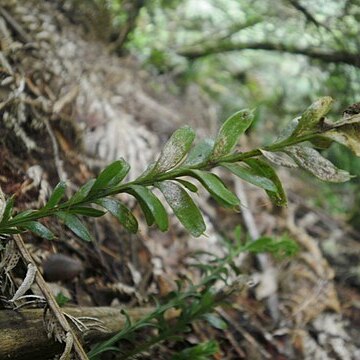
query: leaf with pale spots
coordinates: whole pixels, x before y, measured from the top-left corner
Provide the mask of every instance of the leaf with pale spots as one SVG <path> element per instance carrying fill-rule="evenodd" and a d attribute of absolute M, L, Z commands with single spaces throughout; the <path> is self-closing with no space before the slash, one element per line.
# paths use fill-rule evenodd
<path fill-rule="evenodd" d="M 103 207 L 109 211 L 112 215 L 116 217 L 121 224 L 128 230 L 133 233 L 136 233 L 138 229 L 138 223 L 136 219 L 129 209 L 125 205 L 119 201 L 115 199 L 109 198 L 103 198 L 96 201 L 97 204 Z"/>
<path fill-rule="evenodd" d="M 356 156 L 360 156 L 360 114 L 356 114 L 356 115 L 346 118 L 341 121 L 334 123 L 326 123 L 327 126 L 331 126 L 331 129 L 322 134 L 327 138 L 339 143 L 349 148 Z"/>
<path fill-rule="evenodd" d="M 292 134 L 292 136 L 299 136 L 308 133 L 312 131 L 316 128 L 319 123 L 330 110 L 333 102 L 333 99 L 330 97 L 322 97 L 315 102 L 304 112 L 299 120 L 298 124 L 296 128 Z"/>
<path fill-rule="evenodd" d="M 269 178 L 262 176 L 256 171 L 255 171 L 250 167 L 245 164 L 227 163 L 221 163 L 220 165 L 227 169 L 235 175 L 243 180 L 248 182 L 265 190 L 276 192 L 277 190 L 275 184 Z"/>
<path fill-rule="evenodd" d="M 279 152 L 274 152 L 266 151 L 262 149 L 260 149 L 261 152 L 265 158 L 274 164 L 277 165 L 290 168 L 295 168 L 299 167 L 297 165 L 292 158 L 287 155 L 286 153 L 278 151 Z"/>
<path fill-rule="evenodd" d="M 213 150 L 214 144 L 214 140 L 207 138 L 202 141 L 193 147 L 189 153 L 187 158 L 184 163 L 185 166 L 191 166 L 206 163 L 209 159 L 211 156 Z"/>
<path fill-rule="evenodd" d="M 192 128 L 188 126 L 184 126 L 174 132 L 168 141 L 165 145 L 160 155 L 160 156 L 151 172 L 151 176 L 152 175 L 167 171 L 173 168 L 181 162 L 189 151 L 193 142 L 195 138 L 195 133 Z"/>
<path fill-rule="evenodd" d="M 176 216 L 183 225 L 193 236 L 198 237 L 203 234 L 206 228 L 202 215 L 199 209 L 195 204 L 192 199 L 186 191 L 178 184 L 174 182 L 170 181 L 166 181 L 161 183 L 157 183 L 156 185 L 160 190 L 163 194 L 167 202 L 170 206 L 174 212 Z"/>
<path fill-rule="evenodd" d="M 321 155 L 318 151 L 314 149 L 309 147 L 299 146 L 293 146 L 286 149 L 287 153 L 293 158 L 298 165 L 312 174 L 318 178 L 324 181 L 339 183 L 347 181 L 353 177 L 349 173 L 343 170 L 339 169 L 332 163 Z"/>
<path fill-rule="evenodd" d="M 248 129 L 252 122 L 254 118 L 253 112 L 247 109 L 237 112 L 228 118 L 223 124 L 220 129 L 217 137 L 215 141 L 214 150 L 213 148 L 212 158 L 215 159 L 228 154 L 234 149 L 237 144 L 239 137 Z"/>

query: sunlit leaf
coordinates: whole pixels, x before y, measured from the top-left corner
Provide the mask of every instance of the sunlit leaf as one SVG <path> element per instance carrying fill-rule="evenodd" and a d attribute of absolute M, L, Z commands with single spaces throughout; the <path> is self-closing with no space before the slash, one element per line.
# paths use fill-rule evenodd
<path fill-rule="evenodd" d="M 345 182 L 351 179 L 352 177 L 349 173 L 343 170 L 339 169 L 331 162 L 325 158 L 316 150 L 310 147 L 300 146 L 293 146 L 286 149 L 287 153 L 293 158 L 298 165 L 312 174 L 318 178 L 324 181 L 333 182 Z"/>
<path fill-rule="evenodd" d="M 285 192 L 282 186 L 281 182 L 273 168 L 265 162 L 259 159 L 248 159 L 243 161 L 248 165 L 259 175 L 267 178 L 272 181 L 276 188 L 276 191 L 265 190 L 274 204 L 279 206 L 283 206 L 287 204 L 287 200 Z"/>
<path fill-rule="evenodd" d="M 166 200 L 172 209 L 179 220 L 183 225 L 193 236 L 197 237 L 203 234 L 206 228 L 203 218 L 200 211 L 193 201 L 189 195 L 181 186 L 174 182 L 167 181 L 156 184 L 163 194 Z"/>
<path fill-rule="evenodd" d="M 266 177 L 259 175 L 259 173 L 250 167 L 245 164 L 244 165 L 235 163 L 221 163 L 220 165 L 227 169 L 240 178 L 254 185 L 267 190 L 275 192 L 278 191 L 273 181 Z"/>
<path fill-rule="evenodd" d="M 193 147 L 189 153 L 187 158 L 184 163 L 184 166 L 190 166 L 198 164 L 206 163 L 209 159 L 210 158 L 213 151 L 214 144 L 214 140 L 207 138 L 202 141 Z"/>
<path fill-rule="evenodd" d="M 131 185 L 129 188 L 133 190 L 128 192 L 130 193 L 138 199 L 141 206 L 145 214 L 149 212 L 157 225 L 161 231 L 166 231 L 168 228 L 168 217 L 166 211 L 164 207 L 156 196 L 147 188 L 143 186 L 137 185 Z M 152 221 L 147 219 L 150 226 Z"/>
<path fill-rule="evenodd" d="M 276 165 L 277 165 L 290 168 L 295 168 L 299 167 L 297 165 L 292 158 L 287 155 L 286 153 L 278 151 L 279 152 L 274 152 L 266 151 L 262 149 L 260 149 L 261 152 L 264 156 L 268 160 Z"/>
<path fill-rule="evenodd" d="M 240 204 L 239 199 L 228 189 L 226 187 L 220 178 L 214 174 L 206 171 L 196 170 L 190 170 L 189 173 L 191 173 L 195 178 L 201 182 L 201 183 L 207 190 L 216 200 L 220 200 L 221 204 L 225 203 L 225 204 L 229 206 L 234 207 Z"/>
<path fill-rule="evenodd" d="M 223 124 L 220 129 L 214 145 L 212 157 L 215 159 L 228 154 L 234 149 L 237 144 L 239 137 L 248 129 L 252 122 L 254 118 L 253 112 L 249 110 L 245 109 L 238 112 L 229 117 Z"/>
<path fill-rule="evenodd" d="M 108 210 L 111 214 L 115 216 L 122 225 L 128 230 L 133 233 L 136 233 L 138 230 L 138 223 L 136 219 L 129 209 L 125 205 L 119 201 L 115 199 L 103 198 L 96 201 L 96 203 Z"/>
<path fill-rule="evenodd" d="M 29 230 L 37 235 L 41 237 L 49 240 L 53 240 L 55 237 L 55 236 L 49 229 L 39 222 L 35 221 L 29 221 L 22 225 L 25 229 Z"/>
<path fill-rule="evenodd" d="M 65 225 L 79 237 L 83 240 L 88 241 L 92 241 L 92 237 L 85 225 L 82 223 L 78 217 L 72 214 L 65 212 L 61 211 L 55 214 L 63 221 Z"/>
<path fill-rule="evenodd" d="M 116 185 L 122 180 L 123 180 L 129 171 L 130 167 L 123 159 L 121 159 L 114 162 L 109 165 L 104 169 L 102 171 L 97 178 L 91 189 L 91 193 L 98 189 L 102 189 Z"/>
<path fill-rule="evenodd" d="M 298 124 L 292 135 L 293 136 L 297 136 L 302 135 L 312 130 L 318 125 L 320 120 L 330 111 L 333 101 L 332 97 L 322 97 L 315 102 L 304 112 L 299 120 Z"/>
<path fill-rule="evenodd" d="M 187 126 L 184 126 L 174 132 L 168 141 L 165 145 L 155 166 L 152 173 L 157 173 L 164 172 L 171 169 L 180 163 L 188 152 L 189 151 L 195 137 L 194 130 Z"/>
<path fill-rule="evenodd" d="M 45 208 L 52 208 L 56 206 L 60 201 L 63 197 L 65 193 L 66 187 L 66 182 L 62 181 L 58 183 L 54 189 L 46 205 L 45 204 Z"/>

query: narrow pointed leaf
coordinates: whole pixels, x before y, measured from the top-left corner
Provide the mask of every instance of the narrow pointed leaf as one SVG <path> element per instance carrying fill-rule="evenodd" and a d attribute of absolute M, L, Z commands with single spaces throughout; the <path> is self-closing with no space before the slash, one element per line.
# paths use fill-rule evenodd
<path fill-rule="evenodd" d="M 188 156 L 183 165 L 186 166 L 191 166 L 206 163 L 210 158 L 213 151 L 214 144 L 214 140 L 207 138 L 202 141 L 193 147 L 189 153 Z"/>
<path fill-rule="evenodd" d="M 220 178 L 214 174 L 205 171 L 197 170 L 190 170 L 190 172 L 195 178 L 201 182 L 201 183 L 216 200 L 220 199 L 221 203 L 225 203 L 228 206 L 234 207 L 240 204 L 239 199 L 228 189 L 226 187 Z"/>
<path fill-rule="evenodd" d="M 273 168 L 265 162 L 259 159 L 248 159 L 243 161 L 249 166 L 259 175 L 267 178 L 273 182 L 277 190 L 275 191 L 266 190 L 267 194 L 275 205 L 279 206 L 283 206 L 287 204 L 287 200 L 285 192 L 282 186 L 281 182 Z"/>
<path fill-rule="evenodd" d="M 184 158 L 189 151 L 195 137 L 194 130 L 187 126 L 184 126 L 174 132 L 164 147 L 156 164 L 154 168 L 153 173 L 157 173 L 164 172 L 171 169 L 180 163 Z"/>
<path fill-rule="evenodd" d="M 55 237 L 55 236 L 49 229 L 39 222 L 35 221 L 30 221 L 22 225 L 24 228 L 31 231 L 37 235 L 41 237 L 49 240 L 53 240 Z"/>
<path fill-rule="evenodd" d="M 245 109 L 238 112 L 228 118 L 221 127 L 218 135 L 216 139 L 213 151 L 212 158 L 216 159 L 220 157 L 228 154 L 234 149 L 237 144 L 239 137 L 248 129 L 252 122 L 254 118 L 253 112 L 249 110 Z"/>
<path fill-rule="evenodd" d="M 66 187 L 66 182 L 62 181 L 58 183 L 54 189 L 46 205 L 45 206 L 46 209 L 55 207 L 60 201 L 63 197 L 65 193 Z"/>
<path fill-rule="evenodd" d="M 319 123 L 322 118 L 330 111 L 333 101 L 332 97 L 322 97 L 315 102 L 303 113 L 295 130 L 291 136 L 297 136 L 302 135 L 308 132 L 313 130 Z"/>
<path fill-rule="evenodd" d="M 15 220 L 19 220 L 23 219 L 27 217 L 31 214 L 35 212 L 35 210 L 26 210 L 24 211 L 23 211 L 17 214 L 13 219 Z"/>
<path fill-rule="evenodd" d="M 345 182 L 351 179 L 352 177 L 349 173 L 343 170 L 339 169 L 331 162 L 325 158 L 316 150 L 312 148 L 303 146 L 293 146 L 287 148 L 287 152 L 295 161 L 298 165 L 312 174 L 318 178 L 324 181 L 339 183 L 340 182 Z"/>
<path fill-rule="evenodd" d="M 179 182 L 182 185 L 187 189 L 192 192 L 195 193 L 198 191 L 198 188 L 192 183 L 188 181 L 181 179 L 177 179 L 179 178 L 175 179 L 175 181 Z"/>
<path fill-rule="evenodd" d="M 138 223 L 136 219 L 129 209 L 125 205 L 116 199 L 104 198 L 96 201 L 96 203 L 108 210 L 111 214 L 115 216 L 122 225 L 128 230 L 133 233 L 136 233 L 138 230 Z"/>
<path fill-rule="evenodd" d="M 193 236 L 198 237 L 203 234 L 206 228 L 203 218 L 199 209 L 195 204 L 192 199 L 186 191 L 181 186 L 174 182 L 168 181 L 156 184 L 163 194 L 166 200 L 172 209 L 179 220 L 183 225 Z"/>
<path fill-rule="evenodd" d="M 143 201 L 139 202 L 144 212 L 145 213 L 149 212 L 157 225 L 161 231 L 166 231 L 168 228 L 168 217 L 165 209 L 158 198 L 147 188 L 143 186 L 137 185 L 131 185 L 130 187 L 132 191 L 128 192 L 135 196 L 139 201 L 139 199 Z"/>
<path fill-rule="evenodd" d="M 109 165 L 100 173 L 92 187 L 91 192 L 93 192 L 97 190 L 102 189 L 116 185 L 126 176 L 129 171 L 130 167 L 123 159 L 114 162 Z"/>
<path fill-rule="evenodd" d="M 3 215 L 1 221 L 1 222 L 5 222 L 8 221 L 12 214 L 14 203 L 14 197 L 12 196 L 6 200 L 6 203 Z"/>
<path fill-rule="evenodd" d="M 64 223 L 65 225 L 79 237 L 83 240 L 88 241 L 92 241 L 92 237 L 89 232 L 85 225 L 82 223 L 78 217 L 72 214 L 65 212 L 61 211 L 56 214 Z"/>
<path fill-rule="evenodd" d="M 104 215 L 105 213 L 104 211 L 97 209 L 89 207 L 83 206 L 74 206 L 67 210 L 67 212 L 74 214 L 91 217 L 100 217 Z"/>
<path fill-rule="evenodd" d="M 91 179 L 85 183 L 71 198 L 70 200 L 70 204 L 73 204 L 79 202 L 83 200 L 87 197 L 91 190 L 96 180 L 97 179 Z"/>
<path fill-rule="evenodd" d="M 247 166 L 234 163 L 221 163 L 221 167 L 222 166 L 243 180 L 248 182 L 265 190 L 276 192 L 277 189 L 273 181 L 266 177 L 259 175 L 259 173 L 255 171 L 251 168 Z"/>

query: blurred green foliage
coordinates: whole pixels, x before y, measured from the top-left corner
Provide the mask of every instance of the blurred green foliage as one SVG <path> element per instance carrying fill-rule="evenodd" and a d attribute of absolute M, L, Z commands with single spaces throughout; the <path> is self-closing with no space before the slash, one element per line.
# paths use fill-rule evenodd
<path fill-rule="evenodd" d="M 136 25 L 124 45 L 126 50 L 136 56 L 146 69 L 154 73 L 165 74 L 172 78 L 180 89 L 191 83 L 196 83 L 220 105 L 219 118 L 224 118 L 240 108 L 247 107 L 257 109 L 254 129 L 265 138 L 258 141 L 267 143 L 273 140 L 278 129 L 301 112 L 303 108 L 320 96 L 329 95 L 337 100 L 331 116 L 339 114 L 349 105 L 360 100 L 360 8 L 359 0 L 282 0 L 276 1 L 252 0 L 144 0 L 139 10 Z M 335 163 L 340 164 L 353 174 L 360 175 L 360 161 L 341 146 L 335 145 L 327 153 Z M 126 23 L 128 4 L 137 1 L 121 0 L 91 0 L 105 5 L 112 14 L 114 30 L 119 29 Z M 355 178 L 347 190 L 360 192 Z M 241 51 L 225 50 L 240 45 Z M 191 52 L 203 54 L 197 57 L 190 56 Z M 315 55 L 319 52 L 325 55 L 320 59 Z M 325 195 L 328 188 L 324 185 Z"/>

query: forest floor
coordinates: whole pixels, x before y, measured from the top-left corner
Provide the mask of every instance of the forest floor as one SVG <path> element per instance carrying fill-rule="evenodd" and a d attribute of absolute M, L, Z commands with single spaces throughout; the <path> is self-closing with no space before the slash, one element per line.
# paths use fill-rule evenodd
<path fill-rule="evenodd" d="M 26 245 L 39 269 L 43 272 L 54 295 L 61 293 L 77 306 L 100 306 L 136 308 L 149 306 L 151 296 L 161 298 L 174 289 L 175 280 L 187 276 L 196 281 L 198 274 L 186 265 L 189 254 L 202 249 L 220 256 L 224 254 L 222 238 L 233 239 L 235 228 L 240 224 L 245 232 L 267 235 L 287 235 L 298 242 L 301 250 L 295 258 L 280 260 L 264 255 L 263 260 L 251 255 L 244 255 L 239 264 L 241 271 L 252 278 L 254 283 L 230 298 L 233 306 L 219 309 L 218 314 L 229 326 L 222 330 L 196 322 L 182 344 L 194 344 L 210 339 L 217 339 L 220 347 L 216 359 L 360 359 L 360 235 L 343 221 L 328 214 L 308 201 L 317 191 L 315 183 L 310 187 L 293 173 L 281 170 L 280 175 L 287 189 L 290 204 L 284 209 L 274 208 L 261 190 L 234 182 L 234 178 L 227 178 L 245 205 L 240 214 L 216 207 L 203 193 L 199 198 L 200 206 L 206 215 L 207 237 L 191 238 L 172 217 L 170 231 L 165 234 L 148 227 L 141 219 L 139 235 L 128 234 L 111 216 L 87 221 L 87 225 L 97 241 L 85 244 L 53 218 L 44 222 L 58 235 L 51 243 L 28 233 L 24 234 Z M 16 210 L 38 208 L 44 204 L 58 180 L 68 180 L 70 194 L 111 161 L 123 156 L 131 166 L 130 179 L 135 178 L 153 160 L 172 131 L 184 124 L 192 126 L 201 138 L 214 135 L 217 127 L 217 107 L 195 84 L 179 89 L 170 75 L 152 75 L 142 69 L 136 59 L 129 57 L 121 59 L 110 54 L 107 45 L 93 39 L 50 2 L 34 6 L 32 0 L 21 4 L 0 0 L 2 14 L 0 18 L 1 42 L 1 87 L 0 108 L 2 119 L 0 123 L 0 185 L 6 196 L 15 195 Z M 179 348 L 170 342 L 154 348 L 148 358 L 169 359 Z M 19 265 L 12 274 L 15 283 L 20 284 L 24 269 Z M 142 213 L 130 199 L 124 198 L 140 220 Z M 73 274 L 63 274 L 67 266 L 76 266 Z M 249 138 L 243 146 L 248 148 L 257 141 Z M 0 309 L 7 306 L 0 302 Z"/>

